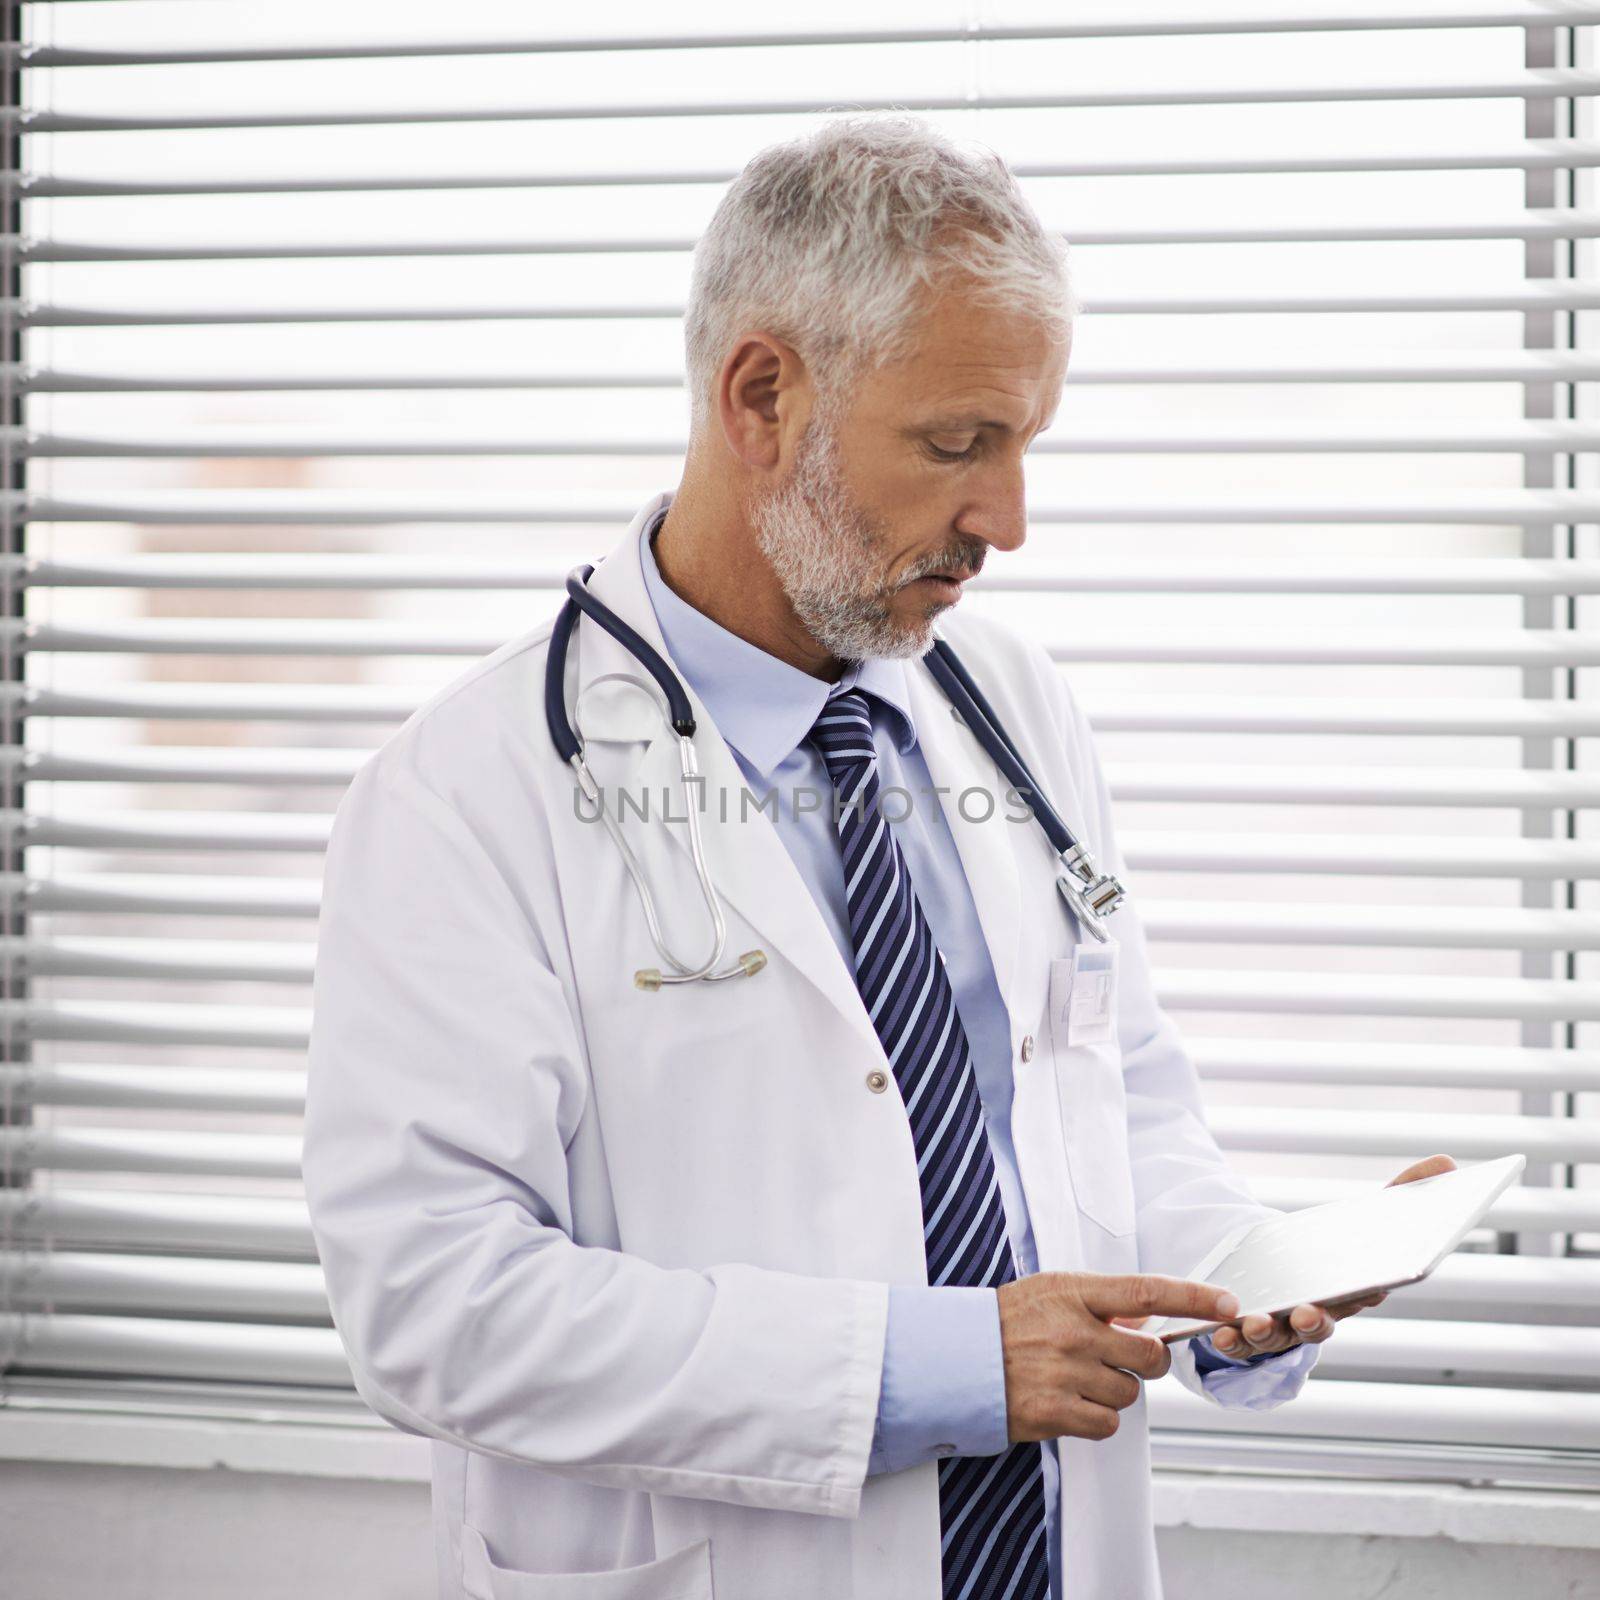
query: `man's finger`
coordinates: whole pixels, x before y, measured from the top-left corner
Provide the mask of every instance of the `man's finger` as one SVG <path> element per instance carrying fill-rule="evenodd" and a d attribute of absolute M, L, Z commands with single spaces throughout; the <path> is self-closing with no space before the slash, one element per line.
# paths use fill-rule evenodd
<path fill-rule="evenodd" d="M 1107 1320 L 1114 1316 L 1179 1316 L 1221 1320 L 1236 1315 L 1240 1309 L 1236 1295 L 1216 1285 L 1155 1274 L 1141 1274 L 1091 1278 L 1080 1289 L 1083 1304 L 1095 1316 Z"/>
<path fill-rule="evenodd" d="M 1298 1334 L 1302 1342 L 1322 1342 L 1333 1333 L 1336 1321 L 1325 1309 L 1313 1304 L 1305 1304 L 1294 1308 L 1290 1315 L 1289 1322 L 1291 1330 Z"/>
<path fill-rule="evenodd" d="M 1213 1346 L 1222 1353 L 1244 1358 L 1254 1354 L 1277 1353 L 1291 1348 L 1297 1343 L 1316 1343 L 1325 1341 L 1334 1331 L 1337 1322 L 1325 1309 L 1310 1302 L 1296 1307 L 1286 1315 L 1252 1315 L 1245 1318 L 1238 1328 L 1231 1327 L 1217 1330 L 1212 1337 Z"/>
<path fill-rule="evenodd" d="M 1329 1304 L 1323 1308 L 1336 1320 L 1342 1320 L 1362 1310 L 1381 1304 L 1387 1297 L 1386 1292 L 1378 1292 L 1373 1294 L 1354 1298 L 1346 1301 Z"/>
<path fill-rule="evenodd" d="M 1152 1379 L 1162 1376 L 1170 1369 L 1170 1351 L 1165 1343 L 1153 1336 L 1128 1332 L 1116 1327 L 1107 1327 L 1102 1340 L 1095 1346 L 1095 1352 L 1105 1364 L 1126 1370 L 1143 1378 Z"/>
<path fill-rule="evenodd" d="M 1456 1162 L 1447 1154 L 1436 1154 L 1414 1164 L 1405 1170 L 1385 1186 L 1392 1186 L 1432 1176 L 1456 1169 Z"/>
<path fill-rule="evenodd" d="M 1275 1325 L 1270 1335 L 1244 1336 L 1235 1329 L 1220 1330 L 1212 1336 L 1213 1346 L 1220 1352 L 1241 1360 L 1260 1354 L 1277 1353 L 1288 1348 L 1295 1342 L 1294 1337 Z M 1231 1338 L 1223 1338 L 1224 1333 L 1232 1334 Z"/>

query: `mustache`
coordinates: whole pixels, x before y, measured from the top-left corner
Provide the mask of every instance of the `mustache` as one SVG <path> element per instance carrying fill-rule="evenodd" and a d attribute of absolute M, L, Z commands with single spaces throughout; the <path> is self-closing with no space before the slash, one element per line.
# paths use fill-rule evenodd
<path fill-rule="evenodd" d="M 966 539 L 941 551 L 934 552 L 914 562 L 896 583 L 895 588 L 904 587 L 922 578 L 938 574 L 952 574 L 964 578 L 975 576 L 982 569 L 988 550 L 987 544 L 977 539 Z"/>

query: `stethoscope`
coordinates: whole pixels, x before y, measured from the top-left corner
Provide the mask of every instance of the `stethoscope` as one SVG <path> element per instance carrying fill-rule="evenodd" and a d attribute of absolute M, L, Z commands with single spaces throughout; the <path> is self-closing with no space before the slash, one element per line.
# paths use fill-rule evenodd
<path fill-rule="evenodd" d="M 619 851 L 638 894 L 654 945 L 670 971 L 652 968 L 635 971 L 635 986 L 652 992 L 670 984 L 720 980 L 759 972 L 768 962 L 764 951 L 751 950 L 720 970 L 727 933 L 722 905 L 707 867 L 699 821 L 699 771 L 694 744 L 696 722 L 686 689 L 671 667 L 651 645 L 591 592 L 587 584 L 594 566 L 581 564 L 566 577 L 567 599 L 557 617 L 549 641 L 544 690 L 546 720 L 556 751 L 573 768 L 580 792 L 602 820 Z M 667 721 L 677 737 L 691 856 L 714 936 L 709 957 L 699 964 L 679 960 L 666 943 L 652 896 L 639 865 L 584 758 L 582 743 L 566 714 L 565 667 L 571 638 L 580 616 L 585 615 L 611 635 L 653 679 L 665 696 Z M 1102 923 L 1125 899 L 1125 890 L 1114 877 L 1098 872 L 1089 851 L 1078 841 L 1040 789 L 994 709 L 945 639 L 937 636 L 924 661 L 955 710 L 1040 825 L 1057 857 L 1056 887 L 1077 921 L 1102 943 L 1110 938 Z"/>

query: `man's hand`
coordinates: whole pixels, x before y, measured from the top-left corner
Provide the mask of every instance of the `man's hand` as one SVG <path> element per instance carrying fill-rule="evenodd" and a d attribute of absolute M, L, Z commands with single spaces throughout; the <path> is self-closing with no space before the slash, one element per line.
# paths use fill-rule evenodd
<path fill-rule="evenodd" d="M 1239 1311 L 1237 1298 L 1216 1286 L 1165 1276 L 1046 1272 L 1009 1281 L 998 1288 L 1010 1441 L 1014 1444 L 1068 1435 L 1100 1441 L 1117 1432 L 1119 1411 L 1139 1398 L 1142 1379 L 1160 1378 L 1171 1368 L 1170 1350 L 1159 1339 L 1110 1324 L 1118 1312 L 1140 1321 L 1151 1315 L 1219 1319 Z"/>
<path fill-rule="evenodd" d="M 1320 1343 L 1332 1335 L 1336 1322 L 1385 1300 L 1387 1290 L 1339 1302 L 1326 1307 L 1303 1303 L 1287 1313 L 1246 1315 L 1237 1326 L 1227 1326 L 1214 1331 L 1211 1337 L 1214 1348 L 1222 1354 L 1241 1360 L 1255 1355 L 1280 1352 L 1301 1343 Z M 1407 1168 L 1386 1186 L 1392 1186 L 1456 1169 L 1456 1164 L 1450 1156 L 1436 1154 Z"/>

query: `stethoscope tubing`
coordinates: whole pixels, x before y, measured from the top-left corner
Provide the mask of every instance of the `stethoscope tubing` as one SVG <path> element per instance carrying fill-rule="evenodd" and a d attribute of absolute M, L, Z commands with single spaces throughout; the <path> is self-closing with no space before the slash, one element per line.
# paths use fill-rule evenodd
<path fill-rule="evenodd" d="M 948 699 L 1013 789 L 1022 797 L 1059 856 L 1078 848 L 1078 841 L 1043 794 L 997 713 L 947 641 L 938 637 L 923 660 Z"/>
<path fill-rule="evenodd" d="M 654 679 L 667 700 L 669 723 L 680 738 L 693 738 L 697 725 L 687 693 L 673 669 L 641 635 L 590 592 L 587 581 L 594 569 L 592 564 L 583 564 L 569 572 L 565 586 L 568 598 L 559 612 L 550 640 L 544 694 L 546 718 L 552 740 L 563 760 L 569 762 L 581 754 L 581 744 L 568 719 L 565 708 L 565 664 L 571 636 L 581 612 L 614 637 Z"/>

